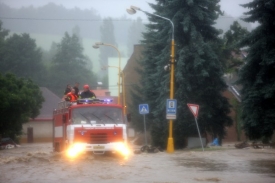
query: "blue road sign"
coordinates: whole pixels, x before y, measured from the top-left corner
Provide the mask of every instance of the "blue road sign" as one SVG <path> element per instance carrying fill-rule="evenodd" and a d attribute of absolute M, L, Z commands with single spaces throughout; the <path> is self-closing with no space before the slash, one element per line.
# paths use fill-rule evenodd
<path fill-rule="evenodd" d="M 177 100 L 175 99 L 167 99 L 166 106 L 166 118 L 169 119 L 176 119 L 177 105 Z"/>
<path fill-rule="evenodd" d="M 139 104 L 139 113 L 142 114 L 148 114 L 149 112 L 149 108 L 148 104 Z"/>

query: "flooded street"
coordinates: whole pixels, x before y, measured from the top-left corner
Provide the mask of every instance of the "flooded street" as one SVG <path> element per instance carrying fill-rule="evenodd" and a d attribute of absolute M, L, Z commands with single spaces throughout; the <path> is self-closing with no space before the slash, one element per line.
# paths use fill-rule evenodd
<path fill-rule="evenodd" d="M 94 155 L 88 153 L 77 159 L 72 160 L 68 159 L 62 154 L 52 152 L 52 148 L 50 143 L 44 143 L 42 144 L 24 144 L 17 148 L 2 150 L 0 152 L 0 183 L 42 183 L 63 182 L 70 183 L 74 182 L 89 183 L 93 182 L 114 183 L 128 182 L 139 183 L 179 183 L 184 182 L 189 183 L 208 182 L 237 183 L 275 183 L 275 149 L 268 148 L 262 149 L 255 149 L 251 148 L 241 149 L 235 149 L 233 145 L 220 148 L 215 148 L 207 149 L 203 153 L 200 149 L 194 150 L 186 150 L 176 151 L 172 155 L 165 152 L 133 154 L 126 159 L 116 155 Z"/>

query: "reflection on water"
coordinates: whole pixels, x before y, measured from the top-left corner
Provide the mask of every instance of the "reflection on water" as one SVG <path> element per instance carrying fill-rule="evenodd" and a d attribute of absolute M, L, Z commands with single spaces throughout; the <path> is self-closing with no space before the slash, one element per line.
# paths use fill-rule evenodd
<path fill-rule="evenodd" d="M 179 166 L 183 166 L 189 168 L 197 168 L 202 171 L 220 171 L 241 172 L 255 173 L 264 174 L 273 174 L 270 176 L 275 176 L 275 160 L 251 160 L 240 162 L 242 161 L 233 161 L 227 162 L 227 160 L 221 161 L 214 160 L 210 159 L 196 158 L 179 158 L 177 157 L 173 159 L 175 159 Z"/>
<path fill-rule="evenodd" d="M 275 176 L 275 164 L 275 160 L 252 160 L 254 161 L 250 161 L 250 172 L 255 173 L 263 173 L 274 174 L 273 176 Z"/>
<path fill-rule="evenodd" d="M 187 158 L 189 159 L 181 158 L 175 158 L 177 162 L 178 162 L 180 166 L 182 166 L 190 168 L 198 168 L 202 170 L 203 171 L 225 171 L 229 169 L 228 165 L 224 162 L 215 161 L 201 158 Z"/>

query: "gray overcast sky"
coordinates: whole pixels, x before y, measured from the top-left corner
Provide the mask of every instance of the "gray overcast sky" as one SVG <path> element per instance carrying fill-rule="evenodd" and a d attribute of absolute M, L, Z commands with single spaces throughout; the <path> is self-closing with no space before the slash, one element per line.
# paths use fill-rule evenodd
<path fill-rule="evenodd" d="M 23 6 L 29 6 L 33 5 L 35 7 L 42 6 L 50 2 L 54 2 L 55 4 L 62 5 L 67 8 L 72 8 L 77 7 L 81 9 L 89 9 L 93 8 L 103 17 L 110 17 L 117 18 L 125 15 L 130 18 L 132 17 L 126 13 L 126 9 L 132 5 L 139 7 L 145 11 L 152 12 L 152 10 L 148 4 L 148 2 L 155 3 L 155 0 L 0 0 L 0 1 L 9 6 L 15 8 L 19 8 Z M 238 17 L 248 10 L 239 6 L 239 4 L 244 4 L 253 0 L 221 0 L 221 10 L 234 17 Z M 142 12 L 137 15 L 133 15 L 138 17 L 147 18 Z"/>

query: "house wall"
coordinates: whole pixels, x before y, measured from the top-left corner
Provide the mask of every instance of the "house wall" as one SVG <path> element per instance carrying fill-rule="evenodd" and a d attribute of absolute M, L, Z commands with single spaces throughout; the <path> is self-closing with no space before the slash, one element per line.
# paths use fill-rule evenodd
<path fill-rule="evenodd" d="M 229 127 L 226 127 L 226 130 L 227 134 L 223 140 L 223 142 L 234 142 L 238 141 L 237 137 L 238 137 L 236 126 L 237 124 L 236 117 L 236 113 L 234 109 L 232 108 L 230 108 L 230 112 L 229 115 L 233 121 L 233 125 Z M 229 101 L 230 103 L 231 99 L 235 98 L 235 96 L 230 92 L 228 91 L 230 90 L 226 90 L 223 94 L 223 96 L 227 98 Z M 240 141 L 245 141 L 246 139 L 246 138 L 243 131 L 242 132 L 240 135 Z"/>
<path fill-rule="evenodd" d="M 27 143 L 28 141 L 28 136 L 27 131 L 28 133 L 28 128 L 31 127 L 33 128 L 33 142 L 50 142 L 52 141 L 53 129 L 52 120 L 44 120 L 42 121 L 30 121 L 24 124 L 23 125 L 23 134 L 20 139 L 20 142 L 23 143 Z"/>
<path fill-rule="evenodd" d="M 138 73 L 136 69 L 141 69 L 141 67 L 138 62 L 142 59 L 142 52 L 144 48 L 142 45 L 134 45 L 134 51 L 130 58 L 129 59 L 123 71 L 125 79 L 125 86 L 126 84 L 125 90 L 126 106 L 131 106 L 132 104 L 131 91 L 134 91 L 135 87 L 133 86 L 138 85 L 140 85 L 141 74 L 139 72 Z"/>
<path fill-rule="evenodd" d="M 119 67 L 118 57 L 110 57 L 112 58 L 108 58 L 108 76 L 109 86 L 108 86 L 110 93 L 111 91 L 112 96 L 118 96 L 118 65 Z M 123 70 L 127 62 L 127 59 L 125 58 L 121 58 L 120 60 L 121 64 L 120 66 L 121 70 Z M 122 88 L 119 89 L 122 90 Z M 121 93 L 123 92 L 121 91 L 120 91 Z"/>

